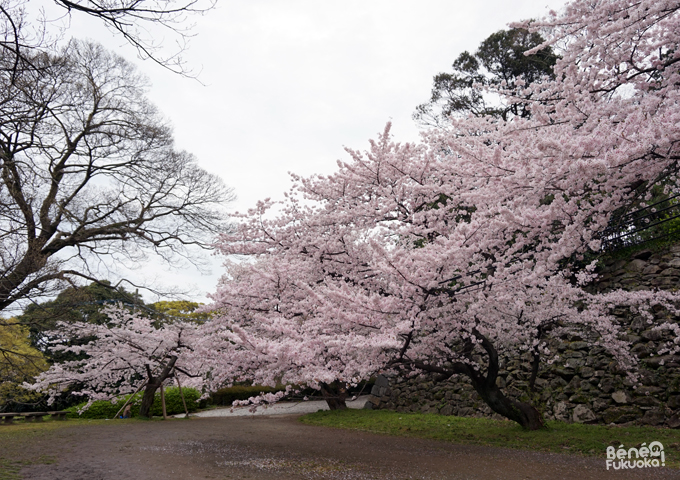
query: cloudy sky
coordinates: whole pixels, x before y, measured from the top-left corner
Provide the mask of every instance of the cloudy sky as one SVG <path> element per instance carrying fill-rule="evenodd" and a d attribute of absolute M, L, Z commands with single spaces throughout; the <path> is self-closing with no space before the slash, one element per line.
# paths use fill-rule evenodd
<path fill-rule="evenodd" d="M 170 73 L 149 61 L 139 61 L 134 50 L 102 27 L 96 20 L 73 15 L 68 35 L 99 41 L 137 64 L 153 83 L 148 94 L 173 125 L 178 146 L 195 154 L 204 168 L 219 175 L 238 194 L 231 210 L 243 212 L 265 197 L 280 199 L 290 185 L 288 171 L 306 175 L 332 172 L 338 159 L 347 159 L 343 146 L 361 149 L 384 128 L 386 121 L 392 121 L 394 138 L 399 141 L 417 141 L 419 132 L 411 117 L 415 107 L 429 98 L 433 75 L 449 69 L 452 62 L 463 50 L 473 51 L 484 38 L 515 20 L 540 17 L 564 4 L 564 0 L 447 0 L 346 0 L 338 3 L 315 0 L 219 0 L 215 9 L 194 20 L 194 35 L 183 58 L 198 75 L 198 81 Z M 205 302 L 204 294 L 213 290 L 221 273 L 220 259 L 215 256 L 211 275 L 202 275 L 190 268 L 167 272 L 154 261 L 130 274 L 143 281 L 162 276 L 164 284 L 195 285 L 194 298 Z M 172 52 L 172 38 L 166 40 L 167 52 Z"/>

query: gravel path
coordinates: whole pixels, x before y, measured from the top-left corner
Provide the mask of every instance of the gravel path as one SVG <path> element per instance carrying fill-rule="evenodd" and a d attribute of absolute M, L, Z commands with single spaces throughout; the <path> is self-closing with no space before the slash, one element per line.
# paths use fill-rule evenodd
<path fill-rule="evenodd" d="M 111 421 L 107 423 L 66 427 L 34 437 L 4 453 L 19 461 L 23 458 L 37 458 L 42 455 L 53 459 L 54 463 L 29 465 L 20 470 L 25 480 L 154 480 L 163 479 L 314 480 L 448 480 L 520 480 L 675 479 L 680 478 L 680 471 L 663 468 L 634 471 L 606 471 L 604 458 L 593 458 L 454 444 L 431 440 L 385 436 L 362 432 L 311 426 L 300 423 L 297 415 L 261 415 L 146 422 Z"/>
<path fill-rule="evenodd" d="M 224 417 L 247 416 L 262 416 L 279 415 L 302 414 L 313 413 L 322 410 L 329 410 L 327 403 L 322 400 L 309 400 L 298 402 L 279 402 L 267 408 L 261 407 L 257 409 L 254 413 L 249 410 L 249 407 L 225 408 L 219 408 L 191 414 L 190 416 L 201 417 Z M 355 398 L 355 400 L 346 402 L 348 408 L 357 409 L 362 409 L 368 399 L 367 395 Z M 182 417 L 185 415 L 177 415 L 176 417 Z"/>

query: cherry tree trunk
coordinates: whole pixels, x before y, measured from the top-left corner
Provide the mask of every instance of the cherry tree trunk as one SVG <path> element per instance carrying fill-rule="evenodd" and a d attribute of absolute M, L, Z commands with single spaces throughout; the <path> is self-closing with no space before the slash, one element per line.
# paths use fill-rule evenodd
<path fill-rule="evenodd" d="M 154 376 L 149 366 L 146 366 L 148 379 L 140 408 L 140 416 L 150 418 L 152 417 L 151 410 L 155 397 L 155 392 L 161 385 L 171 374 L 177 359 L 177 355 L 171 355 L 158 376 Z"/>
<path fill-rule="evenodd" d="M 448 379 L 455 374 L 461 374 L 469 377 L 474 388 L 487 405 L 495 412 L 517 423 L 527 430 L 537 430 L 545 427 L 544 421 L 540 412 L 532 405 L 506 397 L 496 383 L 500 367 L 498 353 L 492 342 L 485 336 L 474 329 L 473 334 L 479 339 L 481 347 L 485 350 L 488 358 L 487 368 L 485 374 L 471 367 L 470 363 L 456 362 L 449 368 L 418 361 L 410 363 L 418 369 L 427 372 L 440 374 L 440 380 Z M 473 343 L 467 345 L 468 354 L 472 353 Z M 537 368 L 538 359 L 534 356 L 533 365 Z"/>
<path fill-rule="evenodd" d="M 327 403 L 330 410 L 343 410 L 348 408 L 345 401 L 347 397 L 346 388 L 337 381 L 330 384 L 320 384 L 322 396 Z"/>
<path fill-rule="evenodd" d="M 474 334 L 480 341 L 482 348 L 486 351 L 488 358 L 487 371 L 485 377 L 466 367 L 464 371 L 471 378 L 473 387 L 482 398 L 493 411 L 521 425 L 526 430 L 537 430 L 544 427 L 544 422 L 541 413 L 530 404 L 511 399 L 505 396 L 496 383 L 500 367 L 498 353 L 492 342 L 485 336 L 474 330 Z M 537 359 L 533 358 L 536 364 Z"/>
<path fill-rule="evenodd" d="M 145 388 L 139 412 L 140 416 L 150 418 L 152 417 L 151 411 L 154 401 L 155 397 L 155 393 L 160 386 L 161 382 L 153 383 L 149 382 Z"/>
<path fill-rule="evenodd" d="M 505 396 L 495 383 L 483 382 L 475 382 L 473 379 L 473 385 L 475 389 L 485 402 L 494 412 L 518 423 L 525 429 L 530 430 L 537 430 L 545 427 L 544 422 L 541 414 L 536 408 L 529 404 L 511 399 Z"/>

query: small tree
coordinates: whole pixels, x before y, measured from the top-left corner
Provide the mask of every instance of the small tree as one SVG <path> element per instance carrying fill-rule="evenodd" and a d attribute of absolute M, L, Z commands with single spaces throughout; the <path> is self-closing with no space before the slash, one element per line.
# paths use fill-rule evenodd
<path fill-rule="evenodd" d="M 31 389 L 50 393 L 49 404 L 69 387 L 76 387 L 72 394 L 85 396 L 91 401 L 115 398 L 144 389 L 139 415 L 149 417 L 156 390 L 169 378 L 180 375 L 184 380 L 183 385 L 203 387 L 203 374 L 209 369 L 205 358 L 193 352 L 201 350 L 201 344 L 207 340 L 199 334 L 197 325 L 191 322 L 176 321 L 155 327 L 152 320 L 119 308 L 106 308 L 108 320 L 105 324 L 77 323 L 61 323 L 58 330 L 51 334 L 53 352 L 70 352 L 79 358 L 55 364 L 49 370 L 38 376 Z M 72 339 L 88 338 L 88 343 L 73 345 Z"/>
<path fill-rule="evenodd" d="M 41 352 L 30 346 L 29 333 L 27 328 L 15 323 L 10 326 L 0 329 L 0 409 L 15 409 L 17 405 L 35 404 L 39 399 L 38 395 L 22 387 L 23 382 L 31 382 L 33 378 L 48 368 L 48 364 Z"/>

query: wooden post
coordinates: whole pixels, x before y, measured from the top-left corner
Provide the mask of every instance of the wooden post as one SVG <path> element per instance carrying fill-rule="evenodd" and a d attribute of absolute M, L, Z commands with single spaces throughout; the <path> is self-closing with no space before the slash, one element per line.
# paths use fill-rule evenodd
<path fill-rule="evenodd" d="M 189 416 L 188 410 L 186 404 L 181 385 L 178 375 L 175 374 L 175 378 L 176 378 L 178 384 L 179 390 L 182 400 L 185 411 L 185 418 L 188 418 Z"/>
<path fill-rule="evenodd" d="M 145 386 L 147 382 L 143 382 L 139 388 L 133 393 L 119 410 L 113 418 L 116 419 L 120 416 L 119 415 L 132 399 L 136 393 L 137 393 Z"/>
<path fill-rule="evenodd" d="M 163 383 L 161 383 L 160 388 L 161 399 L 162 403 L 162 407 L 163 419 L 167 420 L 166 406 Z"/>

